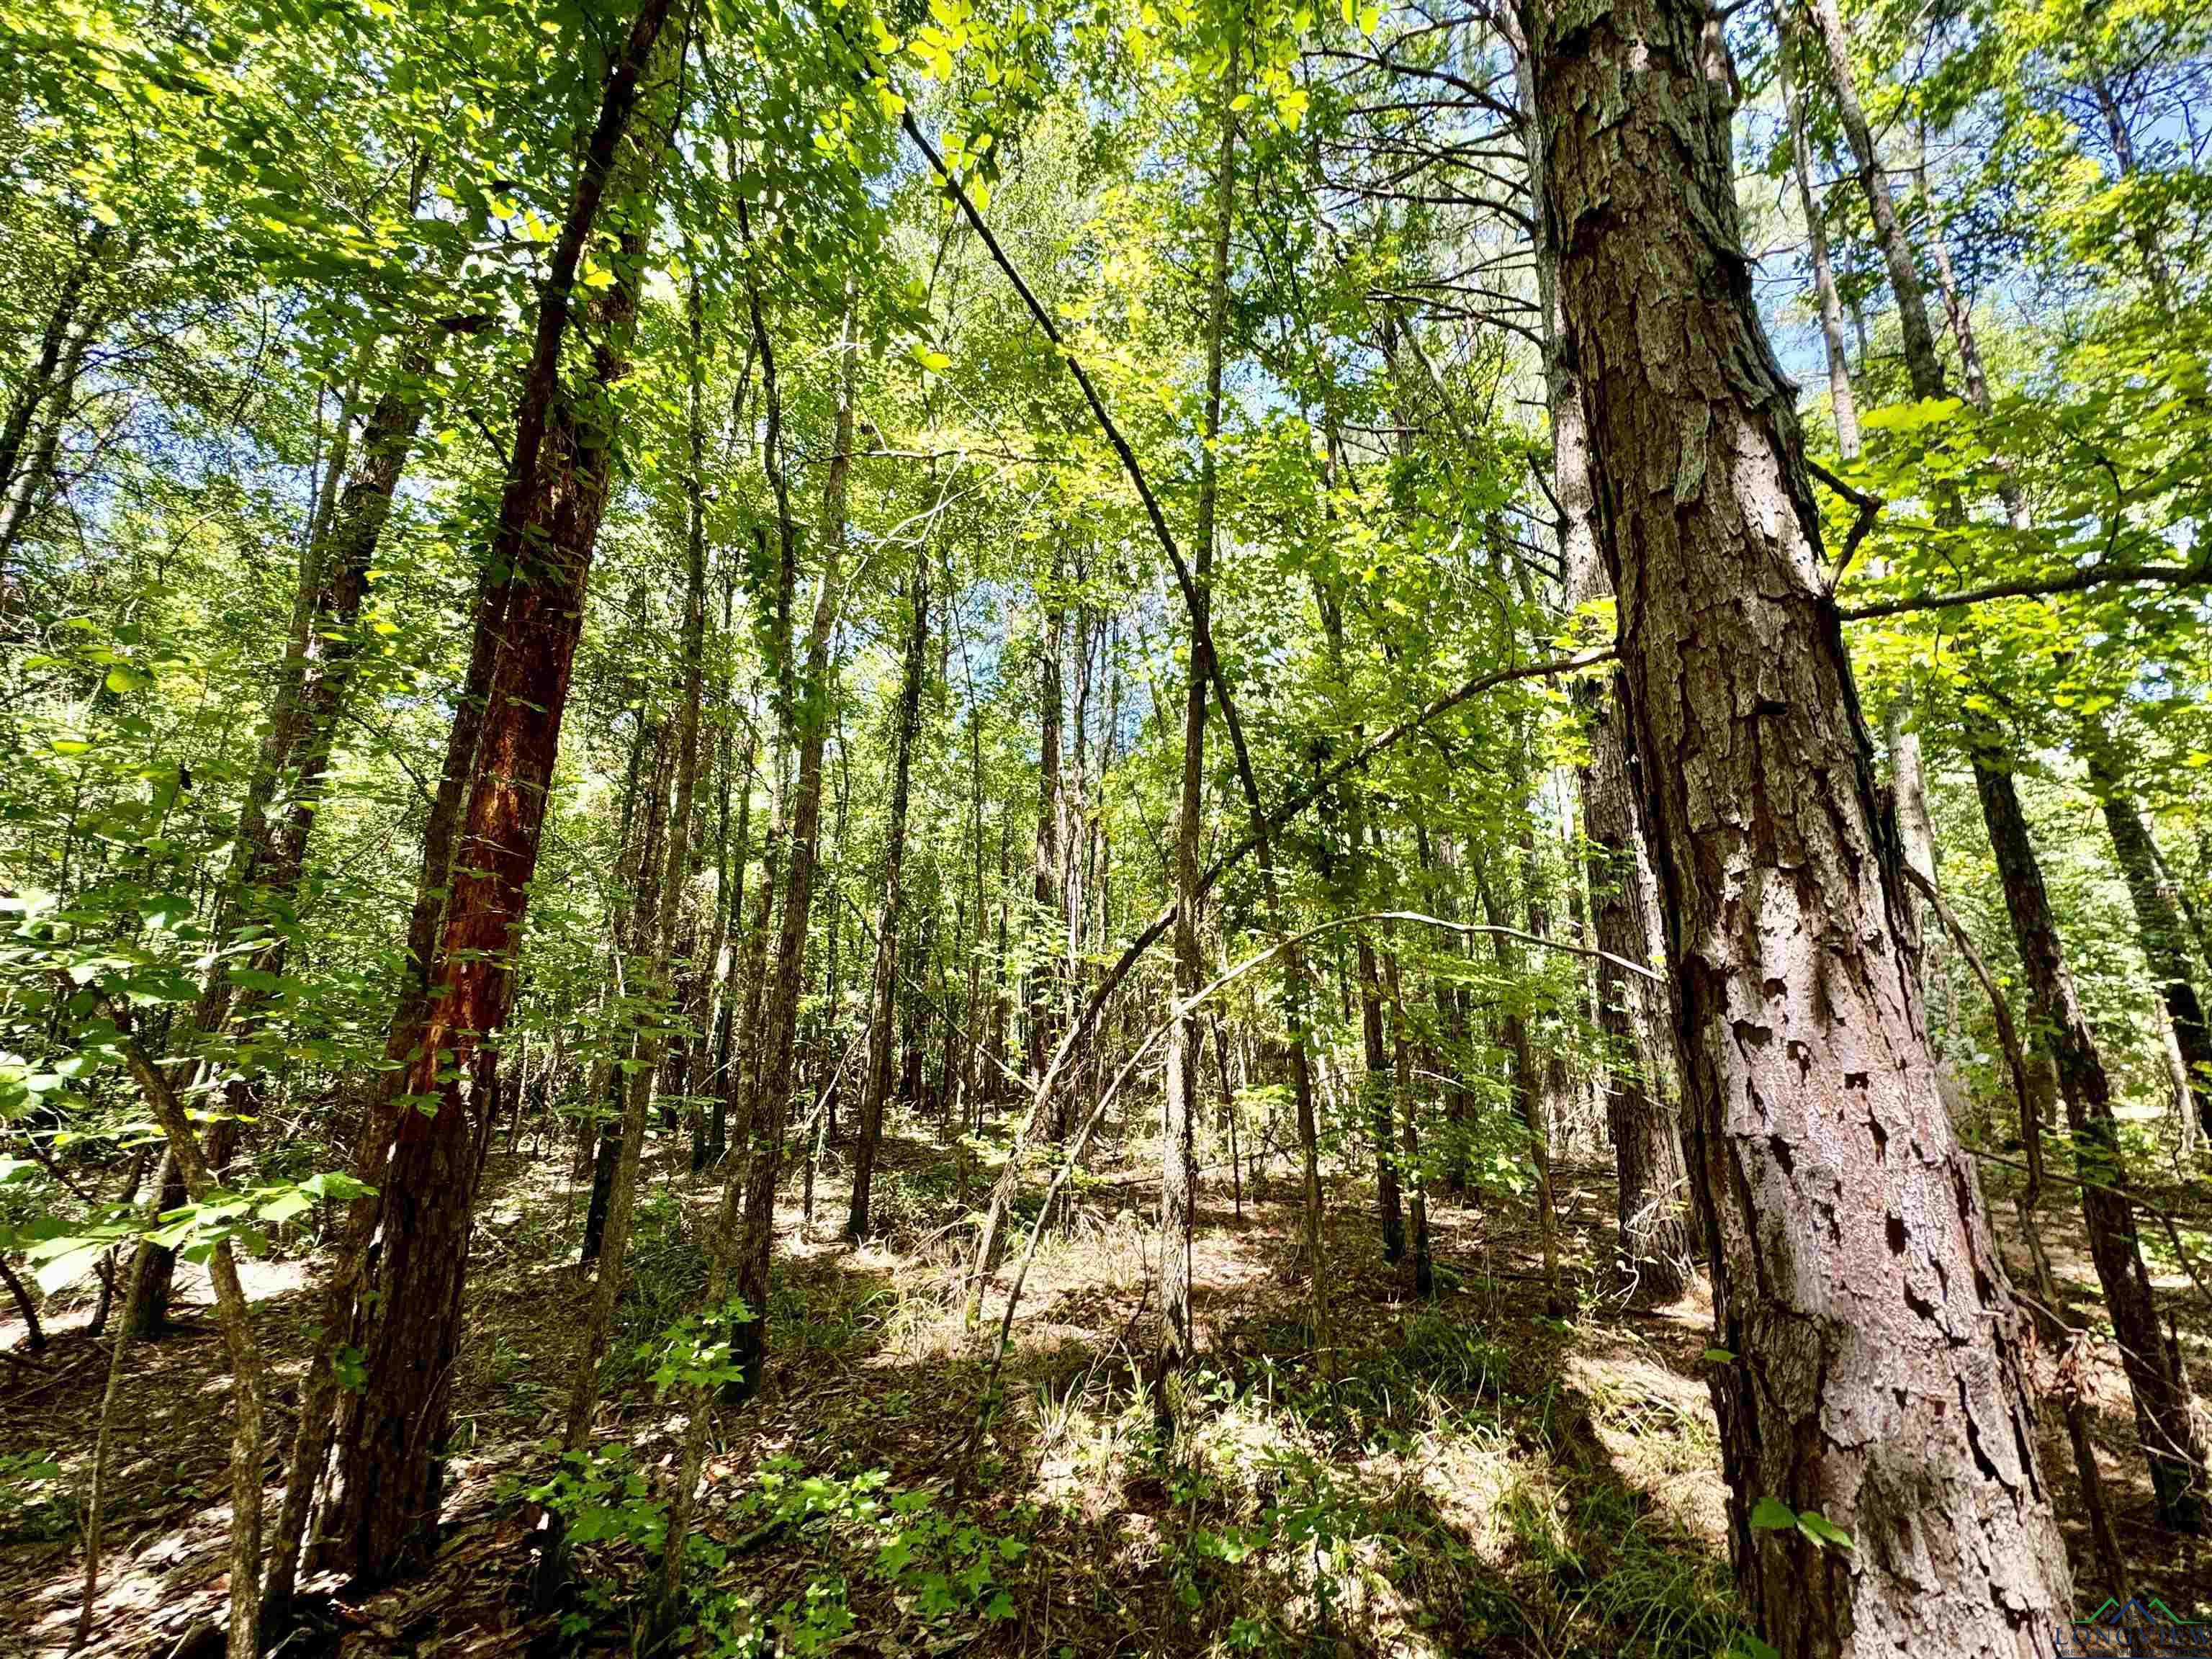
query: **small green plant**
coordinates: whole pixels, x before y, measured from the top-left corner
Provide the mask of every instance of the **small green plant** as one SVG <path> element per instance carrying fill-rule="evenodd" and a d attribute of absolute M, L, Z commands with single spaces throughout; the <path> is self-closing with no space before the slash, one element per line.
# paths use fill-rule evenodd
<path fill-rule="evenodd" d="M 64 1534 L 72 1523 L 64 1498 L 61 1468 L 45 1453 L 0 1454 L 0 1539 L 43 1540 Z"/>

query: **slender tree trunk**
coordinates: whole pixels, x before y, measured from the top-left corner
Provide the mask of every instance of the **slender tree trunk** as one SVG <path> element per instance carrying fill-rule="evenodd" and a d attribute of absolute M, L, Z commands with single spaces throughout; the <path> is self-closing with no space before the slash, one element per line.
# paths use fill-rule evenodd
<path fill-rule="evenodd" d="M 1548 1306 L 1556 1315 L 1565 1312 L 1565 1301 L 1559 1275 L 1548 1125 L 1545 1118 L 1537 1062 L 1526 1016 L 1516 1002 L 1508 1001 L 1499 1021 L 1508 1055 L 1514 1108 L 1524 1124 L 1536 1188 L 1540 1247 Z M 1511 986 L 1526 976 L 1520 956 L 1504 932 L 1493 931 L 1491 937 L 1498 969 Z M 1506 912 L 1489 882 L 1477 874 L 1486 919 L 1493 930 L 1510 927 Z"/>
<path fill-rule="evenodd" d="M 1792 62 L 1800 45 L 1793 24 L 1793 0 L 1779 0 L 1775 14 L 1779 44 L 1775 58 L 1790 141 L 1793 175 L 1808 236 L 1811 267 L 1822 331 L 1830 388 L 1832 415 L 1840 455 L 1849 460 L 1859 454 L 1860 435 L 1845 341 L 1842 306 L 1830 261 L 1825 219 L 1812 185 L 1810 138 Z"/>
<path fill-rule="evenodd" d="M 1404 1168 L 1407 1182 L 1415 1295 L 1425 1298 L 1433 1295 L 1434 1289 L 1426 1197 L 1426 1182 L 1420 1153 L 1416 1092 L 1413 1075 L 1413 1043 L 1404 1000 L 1401 963 L 1394 951 L 1389 960 L 1389 989 L 1391 1000 L 1392 1091 L 1401 1126 Z"/>
<path fill-rule="evenodd" d="M 1976 758 L 1977 788 L 2007 892 L 2008 908 L 2085 1173 L 2108 1168 L 2107 1188 L 2124 1187 L 2110 1106 L 2109 1083 L 2075 996 L 2011 775 Z M 2191 1419 L 2185 1381 L 2161 1340 L 2125 1198 L 2084 1188 L 2084 1208 L 2094 1260 L 2122 1349 L 2161 1517 L 2166 1524 L 2193 1532 L 2202 1520 L 2204 1454 Z M 1943 379 L 1927 318 L 1926 301 L 1909 244 L 1887 202 L 1887 180 L 1873 163 L 1852 82 L 1848 40 L 1833 0 L 1814 0 L 1829 55 L 1836 101 L 1859 161 L 1891 273 L 1913 390 L 1923 399 L 1942 396 Z M 1938 260 L 1973 403 L 1986 410 L 1990 398 L 1972 328 L 1950 282 L 1948 255 Z M 2007 504 L 2016 524 L 2025 518 L 2017 490 L 2007 490 Z M 1959 508 L 1947 503 L 1938 512 L 1955 518 Z"/>
<path fill-rule="evenodd" d="M 2080 1007 L 2012 775 L 1977 758 L 1974 773 L 2036 1018 L 2057 1069 L 2083 1185 L 2082 1201 L 2090 1247 L 2135 1403 L 2138 1437 L 2148 1465 L 2161 1524 L 2193 1533 L 2203 1525 L 2206 1456 L 2193 1419 L 2187 1379 L 2163 1340 L 2150 1283 L 2138 1245 L 2106 1071 Z"/>
<path fill-rule="evenodd" d="M 17 476 L 22 449 L 40 410 L 58 389 L 60 365 L 79 326 L 85 300 L 84 289 L 99 267 L 112 232 L 108 225 L 95 222 L 88 229 L 82 251 L 68 269 L 42 331 L 39 349 L 9 404 L 3 422 L 0 422 L 0 489 L 5 489 Z"/>
<path fill-rule="evenodd" d="M 1039 638 L 1039 793 L 1033 854 L 1031 928 L 1042 933 L 1061 910 L 1063 877 L 1061 869 L 1063 672 L 1061 656 L 1066 613 L 1055 593 L 1042 607 Z M 1033 1086 L 1043 1078 L 1056 1044 L 1059 1006 L 1058 969 L 1062 944 L 1045 937 L 1030 949 L 1025 985 L 1026 1073 Z M 1052 580 L 1057 584 L 1060 574 L 1056 559 Z"/>
<path fill-rule="evenodd" d="M 1681 1296 L 1695 1270 L 1695 1255 L 1683 1206 L 1688 1185 L 1676 1119 L 1663 1094 L 1665 1067 L 1656 1037 L 1665 1017 L 1664 997 L 1606 958 L 1598 962 L 1599 1022 L 1608 1044 L 1607 1115 L 1617 1162 L 1618 1271 L 1637 1300 L 1655 1305 Z M 1651 960 L 1656 931 L 1646 896 L 1641 832 L 1633 815 L 1636 797 L 1617 676 L 1602 690 L 1576 695 L 1587 716 L 1590 757 L 1581 772 L 1595 945 L 1608 956 L 1641 963 Z"/>
<path fill-rule="evenodd" d="M 1850 33 L 1836 0 L 1809 0 L 1809 7 L 1828 68 L 1832 98 L 1867 198 L 1875 234 L 1896 300 L 1902 342 L 1908 365 L 1913 367 L 1916 396 L 1924 398 L 1942 394 L 1923 386 L 1924 368 L 1939 362 L 1924 300 L 1924 287 L 1856 89 Z"/>
<path fill-rule="evenodd" d="M 263 1415 L 266 1378 L 229 1239 L 217 1241 L 207 1261 L 216 1301 L 217 1321 L 232 1368 L 230 1619 L 227 1645 L 229 1659 L 257 1659 L 260 1650 L 260 1601 L 263 1487 Z M 126 1031 L 122 1042 L 128 1067 L 166 1134 L 170 1158 L 182 1169 L 188 1197 L 196 1204 L 211 1203 L 218 1190 L 181 1101 L 166 1077 Z"/>
<path fill-rule="evenodd" d="M 1888 1652 L 2027 1659 L 2071 1602 L 2069 1572 L 2036 1455 L 2018 1310 L 1994 1247 L 1972 1162 L 1951 1133 L 1922 1024 L 1895 848 L 1879 828 L 1870 750 L 1825 576 L 1793 398 L 1763 337 L 1734 201 L 1731 71 L 1713 13 L 1686 0 L 1624 0 L 1557 15 L 1535 0 L 1526 10 L 1544 155 L 1543 216 L 1559 258 L 1565 346 L 1588 387 L 1600 544 L 1619 601 L 1620 656 L 1650 843 L 1662 893 L 1692 1193 L 1713 1273 L 1717 1341 L 1714 1382 L 1738 1581 L 1753 1619 L 1784 1659 Z M 1802 1530 L 1753 1530 L 1751 1511 L 1765 1498 L 1820 1515 L 1852 1536 L 1854 1549 L 1823 1548 Z"/>
<path fill-rule="evenodd" d="M 1194 1346 L 1191 1310 L 1192 1237 L 1196 1192 L 1193 1131 L 1200 1112 L 1204 1041 L 1196 1011 L 1188 1004 L 1206 980 L 1199 933 L 1200 878 L 1203 857 L 1206 723 L 1211 678 L 1210 586 L 1218 507 L 1218 451 L 1221 431 L 1230 250 L 1235 204 L 1237 132 L 1230 98 L 1237 81 L 1242 36 L 1233 36 L 1218 92 L 1219 141 L 1214 184 L 1214 216 L 1205 313 L 1206 374 L 1196 510 L 1191 538 L 1194 584 L 1188 678 L 1185 693 L 1174 867 L 1178 908 L 1173 928 L 1175 1006 L 1169 1035 L 1164 1097 L 1161 1234 L 1162 1338 L 1155 1404 L 1162 1423 L 1172 1429 L 1179 1401 L 1181 1372 Z"/>
<path fill-rule="evenodd" d="M 890 1080 L 901 902 L 913 748 L 915 740 L 927 663 L 928 558 L 925 550 L 917 552 L 909 581 L 909 618 L 892 746 L 892 775 L 884 866 L 884 896 L 879 916 L 871 997 L 867 1066 L 855 1152 L 847 1232 L 855 1239 L 866 1236 L 872 1178 Z"/>
<path fill-rule="evenodd" d="M 30 451 L 7 477 L 4 495 L 0 495 L 0 616 L 9 609 L 9 567 L 27 524 L 55 477 L 61 437 L 66 428 L 76 387 L 86 355 L 100 325 L 95 307 L 78 304 L 64 337 L 58 362 L 36 404 L 37 419 L 29 434 Z"/>
<path fill-rule="evenodd" d="M 626 372 L 621 355 L 635 314 L 651 209 L 626 215 L 618 234 L 615 282 L 591 291 L 593 397 L 563 396 L 558 370 L 576 279 L 612 175 L 622 173 L 617 198 L 648 196 L 661 135 L 623 143 L 649 76 L 657 95 L 672 84 L 674 54 L 660 46 L 673 0 L 644 0 L 614 58 L 542 294 L 530 366 L 517 402 L 517 429 L 493 540 L 491 563 L 509 586 L 469 779 L 464 856 L 454 860 L 439 951 L 404 1093 L 434 1108 L 401 1114 L 381 1178 L 376 1293 L 362 1332 L 364 1383 L 349 1413 L 340 1453 L 345 1498 L 338 1522 L 353 1577 L 372 1585 L 427 1563 L 434 1546 L 474 1200 L 490 1125 L 468 1079 L 476 1048 L 503 1027 L 513 996 L 512 957 L 520 941 L 596 537 L 609 486 L 614 433 L 590 426 L 605 407 L 605 391 Z"/>
<path fill-rule="evenodd" d="M 651 754 L 652 765 L 641 798 L 635 790 L 624 803 L 625 833 L 610 945 L 617 994 L 633 1006 L 647 993 L 642 983 L 658 913 L 658 879 L 669 825 L 668 799 L 675 757 L 668 726 L 662 721 L 641 720 L 639 754 Z M 635 1146 L 624 1124 L 629 1086 L 636 1057 L 635 1052 L 618 1061 L 611 1059 L 603 1079 L 592 1182 L 579 1256 L 580 1267 L 599 1261 L 604 1246 L 606 1225 L 628 1145 Z M 641 799 L 645 808 L 641 817 L 635 811 Z"/>
<path fill-rule="evenodd" d="M 2149 820 L 2127 788 L 2119 758 L 2102 729 L 2084 722 L 2082 750 L 2136 916 L 2140 949 L 2163 1002 L 2183 1068 L 2182 1076 L 2205 1129 L 2212 1132 L 2212 1034 L 2191 971 L 2190 955 L 2175 887 L 2166 877 Z"/>
<path fill-rule="evenodd" d="M 801 684 L 784 701 L 782 716 L 798 760 L 787 826 L 787 858 L 772 977 L 763 1013 L 760 1071 L 752 1093 L 742 1237 L 738 1243 L 733 1275 L 736 1292 L 753 1316 L 733 1327 L 731 1358 L 741 1373 L 733 1390 L 742 1399 L 760 1389 L 768 1349 L 766 1312 L 775 1230 L 775 1196 L 792 1090 L 797 1022 L 820 828 L 823 757 L 835 688 L 834 627 L 841 600 L 842 561 L 847 538 L 847 488 L 854 434 L 856 346 L 849 310 L 842 337 L 834 452 L 826 471 L 821 541 L 823 550 Z"/>
<path fill-rule="evenodd" d="M 1589 414 L 1584 398 L 1583 367 L 1568 345 L 1556 227 L 1540 211 L 1535 229 L 1542 351 L 1554 445 L 1553 471 L 1559 544 L 1571 609 L 1609 595 L 1611 579 L 1599 546 L 1602 529 L 1591 467 Z M 1642 872 L 1642 824 L 1626 795 L 1632 752 L 1622 685 L 1616 680 L 1608 690 L 1584 680 L 1574 693 L 1593 747 L 1593 762 L 1578 777 L 1585 827 L 1594 847 L 1591 886 L 1598 945 L 1628 961 L 1649 960 L 1653 940 L 1633 902 L 1642 892 L 1617 892 L 1619 884 Z M 1674 1133 L 1656 1105 L 1655 1073 L 1645 1066 L 1632 1094 L 1616 1066 L 1611 1068 L 1622 1254 L 1631 1263 L 1646 1261 L 1642 1251 L 1663 1252 L 1668 1243 L 1664 1230 L 1647 1241 L 1641 1230 L 1668 1214 L 1667 1158 L 1654 1141 Z M 1527 1016 L 1510 1006 L 1501 1018 L 1517 1106 L 1528 1126 L 1537 1187 L 1540 1236 L 1548 1304 L 1556 1313 L 1567 1305 L 1559 1277 L 1549 1121 L 1536 1079 Z M 1509 12 L 1505 26 L 1514 51 L 1524 142 L 1534 195 L 1540 205 L 1549 183 L 1549 146 L 1538 107 L 1530 27 Z M 1601 1019 L 1612 1033 L 1614 1002 L 1602 963 L 1599 979 Z M 1622 984 L 1622 1012 L 1654 1012 L 1635 988 Z M 1486 918 L 1495 927 L 1504 914 L 1493 891 L 1484 883 L 1480 894 Z M 1516 955 L 1502 935 L 1492 936 L 1495 959 L 1509 972 Z M 1655 1292 L 1667 1287 L 1667 1271 L 1658 1253 L 1647 1259 Z M 1613 865 L 1611 881 L 1601 885 L 1595 862 L 1601 855 Z M 1647 1059 L 1656 1047 L 1647 1024 L 1638 1060 Z M 1543 933 L 1532 900 L 1530 931 Z M 1523 826 L 1522 845 L 1531 847 L 1534 836 Z"/>

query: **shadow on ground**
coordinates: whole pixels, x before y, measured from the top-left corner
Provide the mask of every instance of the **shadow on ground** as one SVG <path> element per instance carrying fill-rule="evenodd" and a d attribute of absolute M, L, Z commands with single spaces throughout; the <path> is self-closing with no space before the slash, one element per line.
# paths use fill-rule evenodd
<path fill-rule="evenodd" d="M 760 1398 L 716 1422 L 687 1650 L 701 1653 L 1644 1655 L 1710 1659 L 1734 1641 L 1717 1441 L 1701 1372 L 1710 1314 L 1699 1301 L 1636 1314 L 1593 1294 L 1613 1213 L 1609 1171 L 1562 1170 L 1559 1208 L 1582 1310 L 1570 1322 L 1547 1317 L 1536 1243 L 1516 1203 L 1436 1197 L 1437 1297 L 1415 1301 L 1364 1211 L 1334 1215 L 1328 1249 L 1330 1341 L 1317 1353 L 1309 1340 L 1294 1193 L 1206 1188 L 1194 1258 L 1200 1361 L 1176 1391 L 1177 1455 L 1163 1456 L 1146 1360 L 1157 1322 L 1150 1184 L 1114 1161 L 1058 1216 L 1031 1272 L 986 1437 L 970 1434 L 986 1396 L 988 1341 L 962 1330 L 957 1256 L 982 1176 L 921 1139 L 887 1146 L 875 1206 L 886 1237 L 857 1247 L 834 1237 L 846 1198 L 836 1149 L 820 1173 L 811 1226 L 794 1201 L 781 1211 L 769 1371 Z M 447 1540 L 428 1575 L 355 1603 L 340 1595 L 315 1646 L 353 1655 L 479 1655 L 626 1648 L 682 1413 L 649 1387 L 653 1337 L 688 1310 L 702 1280 L 698 1241 L 714 1194 L 674 1161 L 649 1164 L 627 1299 L 594 1445 L 614 1474 L 604 1537 L 579 1551 L 578 1594 L 562 1615 L 532 1619 L 526 1604 L 534 1512 L 522 1494 L 546 1477 L 586 1286 L 573 1264 L 581 1202 L 554 1161 L 497 1159 L 476 1235 L 469 1330 L 448 1478 Z M 210 1317 L 194 1310 L 178 1335 L 134 1351 L 118 1433 L 109 1567 L 90 1652 L 165 1659 L 222 1613 L 228 1381 Z M 45 1501 L 1 1516 L 0 1590 L 15 1613 L 0 1652 L 65 1650 L 82 1570 L 71 1512 L 101 1383 L 104 1350 L 64 1335 L 0 1403 L 0 1450 L 64 1452 Z M 255 1315 L 267 1352 L 303 1353 L 304 1274 L 270 1277 Z M 2197 1600 L 2196 1562 L 2155 1534 L 2145 1578 L 2178 1607 Z M 278 1376 L 270 1444 L 288 1443 L 296 1358 Z M 2118 1493 L 2132 1542 L 2146 1528 L 2124 1480 Z"/>

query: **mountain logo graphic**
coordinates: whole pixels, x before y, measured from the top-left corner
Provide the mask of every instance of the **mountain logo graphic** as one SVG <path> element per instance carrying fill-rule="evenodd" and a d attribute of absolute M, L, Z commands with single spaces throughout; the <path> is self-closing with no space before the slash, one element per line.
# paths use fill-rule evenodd
<path fill-rule="evenodd" d="M 2167 1659 L 2212 1659 L 2212 1624 L 2185 1624 L 2160 1599 L 2135 1597 L 2124 1603 L 2110 1598 L 2088 1619 L 2058 1626 L 2053 1634 L 2055 1659 L 2123 1659 L 2128 1656 Z"/>

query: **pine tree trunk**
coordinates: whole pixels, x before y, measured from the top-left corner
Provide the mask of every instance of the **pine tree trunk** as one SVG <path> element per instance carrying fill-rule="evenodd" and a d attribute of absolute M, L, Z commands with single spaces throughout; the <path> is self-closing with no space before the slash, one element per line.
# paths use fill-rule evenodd
<path fill-rule="evenodd" d="M 437 956 L 404 1093 L 434 1109 L 402 1111 L 381 1176 L 374 1298 L 362 1323 L 363 1386 L 349 1408 L 340 1444 L 343 1498 L 336 1525 L 350 1572 L 362 1584 L 378 1584 L 425 1565 L 434 1549 L 473 1206 L 491 1125 L 469 1079 L 476 1048 L 503 1028 L 514 994 L 513 956 L 520 945 L 583 609 L 586 582 L 610 480 L 613 432 L 592 428 L 608 388 L 625 372 L 620 354 L 635 313 L 650 211 L 632 216 L 619 231 L 616 282 L 592 292 L 592 396 L 564 396 L 558 369 L 581 258 L 619 160 L 625 182 L 645 193 L 657 144 L 623 142 L 647 77 L 665 84 L 674 56 L 660 46 L 673 0 L 643 0 L 610 74 L 541 297 L 530 368 L 517 403 L 517 430 L 491 548 L 491 566 L 510 578 L 467 785 L 466 860 L 454 860 Z"/>
<path fill-rule="evenodd" d="M 1619 0 L 1565 14 L 1526 9 L 1546 168 L 1542 209 L 1559 258 L 1565 348 L 1584 378 L 1601 550 L 1619 599 L 1620 649 L 1647 829 L 1663 900 L 1692 1194 L 1712 1269 L 1718 1345 L 1732 1356 L 1714 1370 L 1738 1584 L 1764 1637 L 1785 1659 L 1875 1653 L 2027 1659 L 2070 1605 L 2070 1579 L 2037 1457 L 2019 1312 L 1993 1244 L 1975 1170 L 1942 1108 L 1907 943 L 1897 851 L 1878 827 L 1870 750 L 1825 576 L 1794 401 L 1760 327 L 1734 198 L 1731 82 L 1716 16 L 1689 0 Z M 1767 1498 L 1843 1528 L 1856 1547 L 1824 1549 L 1801 1529 L 1752 1529 L 1752 1510 Z"/>

